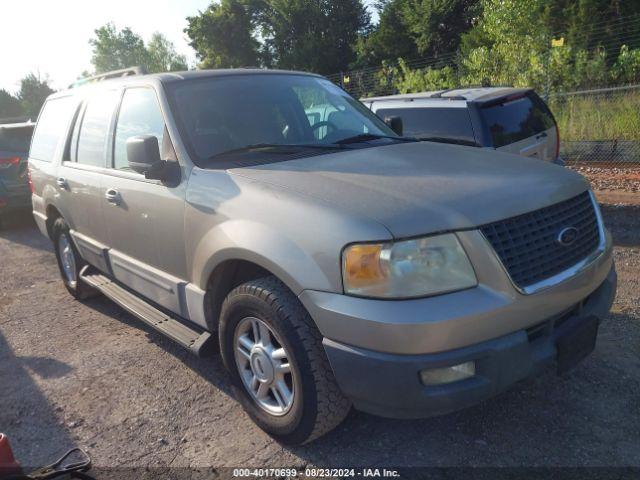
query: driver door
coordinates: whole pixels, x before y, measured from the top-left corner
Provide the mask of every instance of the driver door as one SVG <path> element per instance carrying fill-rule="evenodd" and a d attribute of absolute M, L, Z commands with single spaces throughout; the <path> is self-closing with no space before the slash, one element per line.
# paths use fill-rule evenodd
<path fill-rule="evenodd" d="M 157 180 L 150 180 L 130 169 L 127 161 L 126 142 L 130 137 L 149 134 L 157 137 L 160 145 L 170 144 L 161 108 L 154 88 L 137 86 L 126 89 L 123 94 L 114 130 L 112 158 L 107 173 L 103 178 L 103 207 L 110 247 L 109 256 L 113 274 L 115 278 L 150 300 L 181 315 L 180 292 L 186 282 L 186 263 L 184 247 L 184 211 L 186 183 L 183 178 L 177 186 L 168 186 Z"/>

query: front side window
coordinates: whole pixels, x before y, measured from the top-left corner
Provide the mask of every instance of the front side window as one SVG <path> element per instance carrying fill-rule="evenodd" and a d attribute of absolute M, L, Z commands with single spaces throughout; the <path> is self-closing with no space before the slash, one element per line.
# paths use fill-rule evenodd
<path fill-rule="evenodd" d="M 345 139 L 361 135 L 392 137 L 386 141 L 395 141 L 396 134 L 363 105 L 326 79 L 305 75 L 275 74 L 237 74 L 178 82 L 167 86 L 169 100 L 175 116 L 194 161 L 203 165 L 225 152 L 242 150 L 255 145 L 283 145 L 304 147 L 317 152 L 319 147 L 329 149 Z"/>
<path fill-rule="evenodd" d="M 118 116 L 116 128 L 114 148 L 114 169 L 129 170 L 127 155 L 126 143 L 129 138 L 140 135 L 152 135 L 157 137 L 159 146 L 163 145 L 164 120 L 154 90 L 150 88 L 132 88 L 125 91 Z"/>
<path fill-rule="evenodd" d="M 96 92 L 89 100 L 84 113 L 79 130 L 79 134 L 77 142 L 77 154 L 76 161 L 81 164 L 96 166 L 105 166 L 105 161 L 107 145 L 107 139 L 109 131 L 111 119 L 118 99 L 118 92 L 114 90 Z"/>
<path fill-rule="evenodd" d="M 59 143 L 65 135 L 66 130 L 71 118 L 76 102 L 72 96 L 49 99 L 44 106 L 36 126 L 30 151 L 30 157 L 35 159 L 49 162 L 53 161 L 54 154 Z"/>

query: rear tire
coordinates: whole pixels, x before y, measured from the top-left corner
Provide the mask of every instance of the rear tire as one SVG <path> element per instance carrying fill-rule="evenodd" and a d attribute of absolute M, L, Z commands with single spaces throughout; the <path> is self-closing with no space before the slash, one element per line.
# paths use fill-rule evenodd
<path fill-rule="evenodd" d="M 220 348 L 225 366 L 229 372 L 236 397 L 254 422 L 281 443 L 295 445 L 307 443 L 325 434 L 341 423 L 350 411 L 351 404 L 338 387 L 322 344 L 322 337 L 306 310 L 289 289 L 274 277 L 267 277 L 243 284 L 232 291 L 224 301 L 221 312 L 219 337 Z M 277 380 L 277 373 L 283 367 L 291 372 Z M 261 333 L 247 326 L 247 322 L 262 327 Z M 264 341 L 257 339 L 269 336 L 268 347 L 263 350 Z M 283 396 L 279 392 L 278 382 L 285 383 Z M 256 386 L 254 393 L 250 391 L 252 379 Z M 262 386 L 267 393 L 260 397 L 259 393 Z M 292 397 L 291 403 L 285 402 L 289 392 Z"/>
<path fill-rule="evenodd" d="M 55 252 L 61 276 L 64 284 L 69 293 L 75 298 L 79 300 L 83 300 L 96 295 L 97 291 L 83 282 L 80 277 L 80 272 L 87 264 L 82 258 L 77 250 L 69 232 L 69 226 L 62 217 L 55 219 L 52 228 L 52 238 Z"/>

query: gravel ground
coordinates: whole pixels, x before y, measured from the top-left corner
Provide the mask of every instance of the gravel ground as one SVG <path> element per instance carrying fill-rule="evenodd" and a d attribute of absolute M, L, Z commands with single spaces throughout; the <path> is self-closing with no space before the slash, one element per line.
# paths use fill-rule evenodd
<path fill-rule="evenodd" d="M 96 466 L 212 466 L 296 467 L 308 466 L 640 466 L 640 249 L 640 207 L 605 207 L 606 221 L 613 230 L 620 288 L 613 310 L 602 326 L 596 351 L 567 377 L 556 377 L 553 372 L 520 384 L 496 398 L 466 410 L 441 417 L 417 421 L 388 420 L 353 412 L 337 430 L 306 447 L 287 448 L 279 445 L 255 427 L 230 395 L 219 357 L 199 360 L 153 331 L 103 297 L 81 303 L 73 300 L 63 288 L 48 240 L 41 236 L 30 221 L 18 222 L 0 233 L 0 429 L 10 436 L 16 457 L 25 465 L 38 465 L 50 462 L 69 447 L 79 446 L 89 451 Z"/>
<path fill-rule="evenodd" d="M 628 167 L 623 168 L 611 167 L 577 166 L 571 166 L 570 168 L 585 176 L 590 182 L 594 190 L 599 191 L 621 191 L 635 193 L 640 192 L 640 168 L 636 167 Z"/>

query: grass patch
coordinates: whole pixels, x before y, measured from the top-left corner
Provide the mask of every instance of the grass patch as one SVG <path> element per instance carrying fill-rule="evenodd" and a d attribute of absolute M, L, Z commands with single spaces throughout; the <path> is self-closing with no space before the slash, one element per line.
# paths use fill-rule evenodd
<path fill-rule="evenodd" d="M 640 89 L 639 91 L 613 92 L 603 95 L 575 95 L 564 97 L 557 97 L 550 99 L 549 105 L 555 116 L 559 126 L 562 141 L 601 140 L 631 140 L 640 141 Z"/>

